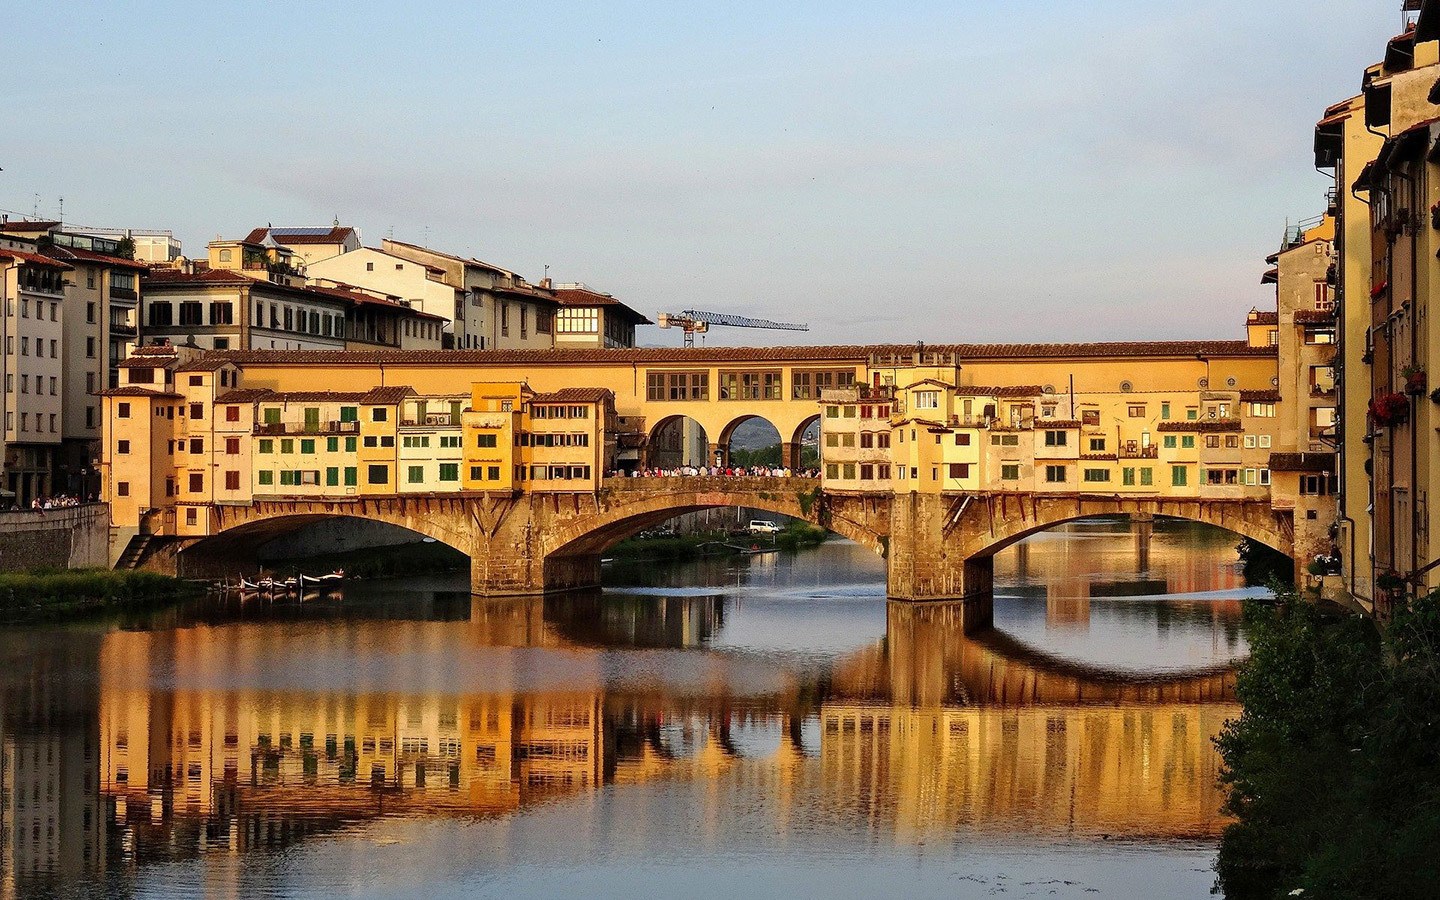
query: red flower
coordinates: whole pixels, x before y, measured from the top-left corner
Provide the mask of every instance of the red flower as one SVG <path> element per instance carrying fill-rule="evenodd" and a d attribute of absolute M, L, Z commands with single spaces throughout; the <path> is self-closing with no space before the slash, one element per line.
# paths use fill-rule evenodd
<path fill-rule="evenodd" d="M 1384 281 L 1373 287 L 1370 293 L 1372 300 L 1381 297 L 1388 289 L 1388 281 Z"/>
<path fill-rule="evenodd" d="M 1389 427 L 1401 424 L 1408 421 L 1410 409 L 1409 401 L 1403 394 L 1388 392 L 1376 396 L 1369 402 L 1369 414 L 1373 422 L 1380 427 Z"/>

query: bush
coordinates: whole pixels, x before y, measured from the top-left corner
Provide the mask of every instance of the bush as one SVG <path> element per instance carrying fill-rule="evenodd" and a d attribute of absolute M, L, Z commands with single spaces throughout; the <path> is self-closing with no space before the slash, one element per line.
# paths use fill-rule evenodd
<path fill-rule="evenodd" d="M 818 545 L 827 539 L 828 533 L 825 529 L 799 520 L 792 520 L 775 538 L 776 545 L 782 549 L 793 550 L 808 546 Z"/>
<path fill-rule="evenodd" d="M 1239 673 L 1237 689 L 1244 711 L 1216 738 L 1224 764 L 1222 779 L 1231 789 L 1225 810 L 1237 819 L 1225 829 L 1217 862 L 1218 887 L 1231 899 L 1291 896 L 1390 898 L 1440 896 L 1440 733 L 1440 597 L 1434 594 L 1412 601 L 1382 636 L 1367 618 L 1328 612 L 1286 596 L 1277 606 L 1248 602 L 1245 616 L 1252 654 Z"/>
<path fill-rule="evenodd" d="M 97 569 L 45 570 L 23 574 L 0 574 L 0 617 L 7 621 L 52 617 L 108 608 L 129 609 L 176 601 L 192 591 L 186 582 L 170 576 L 141 571 Z"/>

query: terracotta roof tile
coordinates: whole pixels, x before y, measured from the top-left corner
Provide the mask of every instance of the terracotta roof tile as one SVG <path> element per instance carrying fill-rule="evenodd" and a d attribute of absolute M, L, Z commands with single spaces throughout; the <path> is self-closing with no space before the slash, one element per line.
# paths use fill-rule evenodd
<path fill-rule="evenodd" d="M 1201 419 L 1158 423 L 1157 430 L 1161 432 L 1194 432 L 1205 433 L 1242 431 L 1243 427 L 1239 419 Z"/>
<path fill-rule="evenodd" d="M 365 404 L 384 405 L 390 405 L 400 403 L 407 397 L 417 393 L 411 386 L 391 386 L 374 388 L 362 395 L 360 402 Z"/>
<path fill-rule="evenodd" d="M 92 263 L 118 268 L 124 268 L 145 273 L 148 269 L 148 265 L 134 260 L 102 254 L 82 249 L 56 245 L 49 245 L 43 250 L 44 254 L 60 261 L 65 261 L 69 260 Z"/>
<path fill-rule="evenodd" d="M 0 248 L 0 258 L 8 258 L 20 263 L 62 270 L 69 270 L 73 267 L 61 261 L 53 259 L 42 254 L 12 249 Z"/>
<path fill-rule="evenodd" d="M 582 307 L 597 306 L 615 307 L 627 313 L 636 320 L 636 324 L 654 324 L 651 320 L 611 295 L 580 287 L 553 288 L 553 294 L 558 303 L 563 306 L 578 306 Z"/>
<path fill-rule="evenodd" d="M 182 396 L 180 394 L 170 391 L 152 390 L 137 386 L 124 386 L 96 392 L 96 396 L 177 398 Z"/>
<path fill-rule="evenodd" d="M 62 223 L 58 221 L 44 220 L 11 220 L 0 224 L 0 232 L 17 232 L 48 231 L 61 227 Z"/>
<path fill-rule="evenodd" d="M 1289 472 L 1335 472 L 1336 453 L 1330 452 L 1303 452 L 1287 453 L 1271 453 L 1269 460 L 1269 466 L 1272 471 Z"/>
<path fill-rule="evenodd" d="M 1242 402 L 1279 402 L 1281 398 L 1278 390 L 1270 389 L 1268 390 L 1241 390 L 1239 393 Z"/>
<path fill-rule="evenodd" d="M 1012 398 L 1035 397 L 1043 394 L 1043 387 L 1038 385 L 1022 385 L 1002 387 L 994 386 L 980 386 L 968 385 L 955 388 L 956 396 L 993 396 L 999 398 L 1007 397 Z"/>
<path fill-rule="evenodd" d="M 535 394 L 530 401 L 534 403 L 597 403 L 613 400 L 614 394 L 609 389 L 595 388 L 569 387 L 551 393 Z"/>
<path fill-rule="evenodd" d="M 275 396 L 275 392 L 269 389 L 256 388 L 248 389 L 235 389 L 218 396 L 214 402 L 218 404 L 225 403 L 229 404 L 250 403 L 261 401 L 269 397 Z"/>
<path fill-rule="evenodd" d="M 1247 325 L 1274 325 L 1278 324 L 1278 314 L 1275 312 L 1257 312 L 1251 312 L 1247 319 Z"/>
<path fill-rule="evenodd" d="M 176 371 L 181 373 L 188 372 L 213 372 L 233 363 L 226 359 L 207 354 L 207 355 L 186 362 L 177 367 Z"/>
<path fill-rule="evenodd" d="M 291 228 L 262 227 L 253 229 L 243 240 L 248 243 L 257 244 L 263 241 L 268 234 L 273 235 L 275 241 L 283 246 L 306 244 L 335 244 L 342 243 L 355 232 L 354 228 L 343 226 L 335 226 L 326 231 L 318 234 L 302 233 L 298 234 Z"/>
<path fill-rule="evenodd" d="M 1333 311 L 1311 309 L 1309 310 L 1297 310 L 1294 314 L 1294 321 L 1297 323 L 1320 323 L 1325 324 L 1332 323 L 1336 320 Z"/>

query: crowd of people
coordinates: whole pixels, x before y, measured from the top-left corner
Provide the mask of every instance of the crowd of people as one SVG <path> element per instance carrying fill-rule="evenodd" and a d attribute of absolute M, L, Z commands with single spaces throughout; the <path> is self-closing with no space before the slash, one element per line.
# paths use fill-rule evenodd
<path fill-rule="evenodd" d="M 51 497 L 37 497 L 32 500 L 29 509 L 33 511 L 43 511 L 76 507 L 80 506 L 88 502 L 97 502 L 99 497 L 93 497 L 88 501 L 82 497 L 65 494 L 59 494 Z"/>
<path fill-rule="evenodd" d="M 668 468 L 662 467 L 644 467 L 629 471 L 617 470 L 609 473 L 610 477 L 652 478 L 663 477 L 721 477 L 818 478 L 819 470 L 813 468 L 795 469 L 777 466 L 751 466 L 747 467 L 721 466 L 681 466 Z"/>

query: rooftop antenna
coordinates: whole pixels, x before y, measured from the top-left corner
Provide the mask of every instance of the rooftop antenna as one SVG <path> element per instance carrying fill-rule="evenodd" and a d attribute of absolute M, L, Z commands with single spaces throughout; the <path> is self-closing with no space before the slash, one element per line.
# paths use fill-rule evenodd
<path fill-rule="evenodd" d="M 58 198 L 59 210 L 59 214 L 57 217 L 63 224 L 64 218 L 64 200 L 63 196 Z"/>
<path fill-rule="evenodd" d="M 40 195 L 37 193 L 33 195 L 32 218 L 38 219 L 38 208 Z"/>

